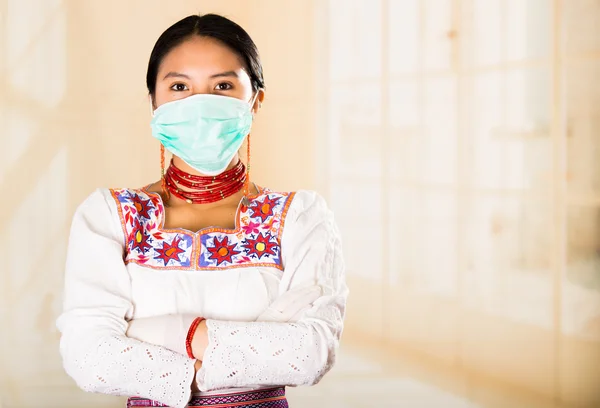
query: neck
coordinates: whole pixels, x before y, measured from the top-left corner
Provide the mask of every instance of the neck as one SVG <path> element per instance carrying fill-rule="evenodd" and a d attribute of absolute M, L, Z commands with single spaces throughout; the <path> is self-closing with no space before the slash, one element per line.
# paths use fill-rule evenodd
<path fill-rule="evenodd" d="M 163 183 L 163 187 L 166 195 L 173 198 L 174 203 L 183 202 L 190 204 L 214 205 L 221 206 L 237 200 L 243 195 L 247 186 L 247 178 L 246 168 L 241 162 L 238 157 L 236 163 L 232 162 L 225 171 L 218 175 L 212 176 L 205 175 L 196 171 L 192 172 L 185 171 L 191 167 L 186 165 L 181 168 L 177 165 L 177 161 L 174 159 L 172 165 L 167 169 Z M 182 159 L 178 162 L 184 163 Z"/>
<path fill-rule="evenodd" d="M 211 177 L 198 171 L 190 166 L 183 160 L 177 156 L 173 156 L 172 161 L 175 166 L 179 169 L 189 174 L 196 176 Z M 226 168 L 224 172 L 231 169 L 231 168 L 235 167 L 240 159 L 238 154 L 236 154 Z"/>

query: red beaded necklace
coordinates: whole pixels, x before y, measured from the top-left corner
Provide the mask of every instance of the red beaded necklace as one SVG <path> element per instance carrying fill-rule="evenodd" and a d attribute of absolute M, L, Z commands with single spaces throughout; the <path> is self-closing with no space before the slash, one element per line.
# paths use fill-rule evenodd
<path fill-rule="evenodd" d="M 216 176 L 202 176 L 190 174 L 176 167 L 172 160 L 165 174 L 165 184 L 170 193 L 179 198 L 191 204 L 203 204 L 217 202 L 238 192 L 244 187 L 246 179 L 246 169 L 241 160 L 234 167 Z"/>

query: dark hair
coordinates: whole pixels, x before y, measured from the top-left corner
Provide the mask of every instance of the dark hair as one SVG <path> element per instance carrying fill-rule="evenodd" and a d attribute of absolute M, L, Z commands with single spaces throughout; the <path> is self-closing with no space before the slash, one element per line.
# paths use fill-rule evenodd
<path fill-rule="evenodd" d="M 146 82 L 149 93 L 154 96 L 156 88 L 156 84 L 159 67 L 165 55 L 175 47 L 194 35 L 213 38 L 223 43 L 239 55 L 243 61 L 250 77 L 253 92 L 265 87 L 262 67 L 257 47 L 248 34 L 243 28 L 234 22 L 222 16 L 214 14 L 205 15 L 191 15 L 177 22 L 163 32 L 156 42 L 150 56 L 146 78 Z"/>

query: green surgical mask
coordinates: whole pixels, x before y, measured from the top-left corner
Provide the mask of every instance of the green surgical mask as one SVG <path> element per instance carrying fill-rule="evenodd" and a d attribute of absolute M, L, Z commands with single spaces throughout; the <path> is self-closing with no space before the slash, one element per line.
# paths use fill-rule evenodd
<path fill-rule="evenodd" d="M 257 92 L 251 104 L 236 98 L 210 94 L 198 94 L 163 104 L 154 111 L 154 116 L 151 122 L 152 135 L 162 143 L 164 147 L 200 173 L 211 176 L 220 174 L 225 170 L 243 143 L 251 128 L 253 117 L 251 109 L 258 94 Z"/>

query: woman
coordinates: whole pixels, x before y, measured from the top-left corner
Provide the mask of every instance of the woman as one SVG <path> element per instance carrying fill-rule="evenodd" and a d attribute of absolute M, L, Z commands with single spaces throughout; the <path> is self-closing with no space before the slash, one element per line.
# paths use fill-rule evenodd
<path fill-rule="evenodd" d="M 284 386 L 315 385 L 332 366 L 342 330 L 347 295 L 339 234 L 324 200 L 313 191 L 276 192 L 249 182 L 249 168 L 241 162 L 237 152 L 248 135 L 248 163 L 250 159 L 249 128 L 264 99 L 264 80 L 256 46 L 246 32 L 234 22 L 218 15 L 188 16 L 165 31 L 154 46 L 148 66 L 147 83 L 153 112 L 152 135 L 162 143 L 162 179 L 141 189 L 98 189 L 79 206 L 73 220 L 67 258 L 64 311 L 56 323 L 62 334 L 60 348 L 66 372 L 86 391 L 129 396 L 128 406 L 210 406 L 287 407 Z M 169 167 L 164 169 L 164 148 L 174 154 Z"/>

